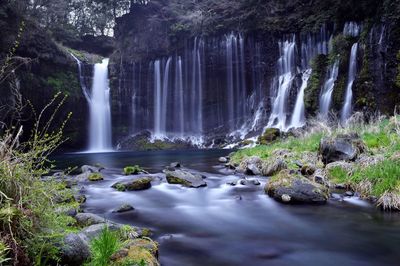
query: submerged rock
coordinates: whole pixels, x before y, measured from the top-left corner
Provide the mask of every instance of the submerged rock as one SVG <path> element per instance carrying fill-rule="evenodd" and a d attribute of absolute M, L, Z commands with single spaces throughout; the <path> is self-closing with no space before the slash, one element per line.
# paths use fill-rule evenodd
<path fill-rule="evenodd" d="M 328 164 L 332 162 L 341 161 L 354 161 L 360 154 L 366 150 L 365 144 L 362 141 L 356 134 L 351 134 L 347 135 L 340 135 L 334 138 L 325 138 L 321 140 L 319 150 L 319 154 L 321 157 L 324 164 Z"/>
<path fill-rule="evenodd" d="M 104 169 L 104 167 L 99 167 L 87 165 L 83 165 L 81 168 L 81 173 L 84 173 L 88 172 L 93 173 L 97 173 Z"/>
<path fill-rule="evenodd" d="M 308 179 L 295 172 L 291 172 L 288 170 L 283 170 L 276 176 L 271 178 L 265 187 L 265 192 L 270 196 L 276 200 L 280 202 L 289 203 L 325 203 L 329 197 L 327 188 Z"/>
<path fill-rule="evenodd" d="M 169 166 L 173 168 L 180 168 L 181 167 L 181 163 L 179 162 L 172 162 Z"/>
<path fill-rule="evenodd" d="M 203 187 L 207 186 L 207 184 L 203 179 L 202 175 L 193 174 L 189 172 L 182 170 L 175 170 L 165 169 L 164 172 L 166 175 L 167 182 L 171 184 L 180 184 L 186 187 L 190 187 L 194 188 Z"/>
<path fill-rule="evenodd" d="M 134 208 L 134 207 L 128 204 L 124 204 L 114 210 L 113 213 L 120 213 L 127 212 L 135 209 Z"/>
<path fill-rule="evenodd" d="M 124 182 L 118 182 L 112 185 L 112 188 L 114 188 L 118 190 L 119 191 L 134 191 L 145 190 L 151 188 L 151 184 L 152 178 L 150 177 L 143 177 Z"/>
<path fill-rule="evenodd" d="M 221 163 L 228 163 L 229 161 L 230 160 L 226 157 L 221 157 L 217 160 Z"/>

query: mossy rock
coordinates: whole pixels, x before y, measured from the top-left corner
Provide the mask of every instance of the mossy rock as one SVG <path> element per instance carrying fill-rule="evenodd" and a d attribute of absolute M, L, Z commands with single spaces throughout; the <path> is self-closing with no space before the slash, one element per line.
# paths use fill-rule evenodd
<path fill-rule="evenodd" d="M 319 204 L 324 203 L 328 200 L 329 196 L 329 192 L 327 188 L 306 178 L 297 172 L 288 170 L 283 170 L 277 175 L 271 178 L 265 187 L 265 192 L 271 197 L 280 202 L 287 203 L 305 203 L 310 204 L 317 203 Z"/>
<path fill-rule="evenodd" d="M 119 191 L 134 191 L 145 190 L 151 188 L 151 181 L 154 180 L 150 177 L 141 177 L 143 178 L 138 178 L 130 181 L 124 182 L 118 182 L 112 185 L 112 188 L 114 188 L 118 190 Z"/>
<path fill-rule="evenodd" d="M 112 261 L 112 265 L 139 265 L 156 266 L 160 265 L 158 261 L 158 243 L 155 242 L 148 238 L 141 238 L 135 239 L 130 241 L 120 250 L 113 255 L 111 259 Z"/>
<path fill-rule="evenodd" d="M 135 165 L 133 166 L 126 166 L 123 170 L 123 171 L 125 175 L 135 175 L 139 174 L 142 170 L 139 165 Z"/>
<path fill-rule="evenodd" d="M 280 130 L 277 128 L 267 128 L 261 136 L 259 136 L 258 140 L 259 144 L 264 145 L 270 144 L 279 138 L 281 134 Z"/>
<path fill-rule="evenodd" d="M 88 180 L 93 182 L 98 181 L 100 181 L 104 179 L 101 173 L 92 173 L 88 176 Z"/>

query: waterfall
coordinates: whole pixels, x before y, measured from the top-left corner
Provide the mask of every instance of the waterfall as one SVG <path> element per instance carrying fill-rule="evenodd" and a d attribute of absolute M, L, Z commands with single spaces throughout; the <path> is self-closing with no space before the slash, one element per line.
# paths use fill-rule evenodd
<path fill-rule="evenodd" d="M 226 58 L 227 80 L 227 90 L 228 98 L 227 96 L 228 104 L 227 102 L 228 108 L 228 124 L 231 131 L 234 129 L 234 108 L 235 104 L 234 99 L 234 91 L 233 70 L 233 42 L 235 42 L 236 37 L 232 34 L 228 36 L 227 35 L 226 44 Z"/>
<path fill-rule="evenodd" d="M 178 103 L 178 107 L 176 111 L 177 114 L 179 114 L 178 118 L 179 124 L 179 132 L 181 137 L 183 137 L 185 131 L 184 126 L 185 122 L 184 105 L 184 101 L 183 80 L 182 59 L 179 55 L 179 57 L 177 57 L 176 68 L 176 88 L 177 94 L 176 92 L 177 98 L 176 103 Z"/>
<path fill-rule="evenodd" d="M 291 123 L 289 128 L 296 128 L 304 126 L 305 122 L 305 113 L 304 96 L 304 92 L 307 87 L 309 78 L 310 78 L 312 71 L 312 69 L 308 69 L 303 72 L 302 77 L 302 84 L 299 90 L 296 102 L 294 109 L 292 118 Z"/>
<path fill-rule="evenodd" d="M 349 117 L 351 116 L 352 108 L 352 97 L 353 95 L 352 90 L 353 84 L 355 80 L 357 72 L 357 59 L 358 43 L 356 43 L 352 46 L 349 65 L 349 72 L 347 85 L 346 89 L 344 105 L 342 110 L 341 117 L 341 122 L 344 124 Z"/>
<path fill-rule="evenodd" d="M 110 93 L 108 75 L 108 65 L 109 59 L 103 59 L 102 63 L 95 64 L 94 71 L 92 91 L 89 102 L 90 112 L 90 118 L 89 137 L 90 135 L 89 144 L 90 142 L 89 151 L 96 152 L 107 151 L 112 149 L 111 138 L 111 122 L 110 99 Z"/>
<path fill-rule="evenodd" d="M 344 27 L 343 34 L 349 36 L 355 37 L 359 36 L 362 30 L 362 26 L 355 22 L 346 22 Z"/>
<path fill-rule="evenodd" d="M 279 77 L 276 79 L 277 83 L 277 93 L 274 101 L 273 102 L 273 107 L 269 122 L 267 127 L 275 127 L 285 131 L 287 126 L 286 122 L 288 113 L 287 112 L 287 105 L 289 93 L 294 77 L 295 63 L 294 57 L 295 51 L 295 39 L 293 36 L 292 40 L 279 43 L 280 51 L 281 56 L 278 61 L 278 73 Z"/>
<path fill-rule="evenodd" d="M 161 85 L 162 87 L 161 80 L 161 64 L 160 60 L 156 60 L 154 63 L 154 89 L 155 93 L 154 102 L 154 133 L 157 137 L 162 135 L 161 129 L 162 111 L 162 92 Z"/>
<path fill-rule="evenodd" d="M 74 58 L 77 63 L 78 67 L 79 79 L 81 88 L 84 95 L 87 101 L 90 103 L 90 97 L 86 84 L 84 80 L 83 70 L 82 67 L 82 63 L 76 56 L 71 53 L 69 54 Z"/>
<path fill-rule="evenodd" d="M 168 101 L 169 83 L 170 69 L 172 58 L 173 57 L 169 57 L 167 60 L 166 65 L 164 71 L 163 81 L 162 92 L 162 99 L 161 104 L 162 102 L 161 111 L 161 121 L 160 130 L 163 135 L 167 132 L 167 124 L 166 126 L 167 121 L 168 105 Z"/>
<path fill-rule="evenodd" d="M 329 68 L 328 73 L 328 77 L 325 82 L 321 92 L 320 101 L 320 115 L 323 119 L 327 119 L 329 114 L 330 107 L 332 100 L 332 95 L 336 80 L 337 80 L 339 69 L 339 60 L 336 60 L 333 65 Z"/>

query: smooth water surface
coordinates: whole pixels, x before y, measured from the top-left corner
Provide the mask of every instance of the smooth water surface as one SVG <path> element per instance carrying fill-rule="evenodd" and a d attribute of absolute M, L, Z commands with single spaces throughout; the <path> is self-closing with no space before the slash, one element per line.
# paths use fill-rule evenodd
<path fill-rule="evenodd" d="M 86 212 L 93 212 L 113 221 L 150 228 L 155 232 L 153 238 L 160 243 L 160 260 L 162 265 L 309 265 L 398 265 L 400 258 L 400 215 L 396 213 L 383 213 L 367 203 L 350 197 L 344 201 L 331 200 L 324 206 L 292 206 L 280 204 L 269 198 L 263 191 L 267 178 L 258 177 L 262 186 L 232 186 L 225 183 L 239 179 L 237 175 L 218 164 L 218 157 L 230 153 L 225 150 L 207 150 L 205 151 L 169 151 L 92 154 L 69 154 L 55 157 L 60 168 L 75 165 L 100 163 L 107 167 L 104 181 L 84 184 L 83 190 L 87 198 L 84 208 Z M 161 172 L 164 167 L 175 161 L 181 161 L 184 166 L 207 176 L 208 187 L 196 189 L 167 184 L 163 181 L 154 181 L 152 189 L 136 192 L 118 192 L 109 187 L 115 182 L 130 179 L 121 174 L 121 168 L 127 165 L 139 164 L 160 179 L 165 177 Z M 135 207 L 135 211 L 115 215 L 112 210 L 124 203 L 128 203 Z"/>

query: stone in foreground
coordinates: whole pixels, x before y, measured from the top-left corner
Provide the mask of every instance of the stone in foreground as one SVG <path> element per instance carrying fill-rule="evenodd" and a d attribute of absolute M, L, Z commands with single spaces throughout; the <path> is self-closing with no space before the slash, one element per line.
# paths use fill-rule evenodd
<path fill-rule="evenodd" d="M 112 188 L 114 188 L 118 190 L 119 191 L 134 191 L 145 190 L 151 188 L 151 184 L 152 178 L 150 177 L 141 177 L 143 178 L 138 178 L 130 181 L 124 182 L 118 182 L 112 185 Z"/>
<path fill-rule="evenodd" d="M 167 182 L 171 184 L 181 184 L 182 186 L 194 188 L 204 187 L 208 185 L 207 184 L 200 175 L 195 175 L 189 172 L 182 170 L 176 170 L 172 171 L 167 169 L 163 171 L 166 175 Z"/>
<path fill-rule="evenodd" d="M 325 203 L 328 199 L 328 189 L 323 186 L 312 181 L 304 177 L 297 173 L 293 173 L 288 170 L 283 170 L 276 176 L 271 178 L 265 187 L 265 192 L 271 197 L 280 202 L 287 203 L 306 203 L 310 204 L 315 203 Z"/>

